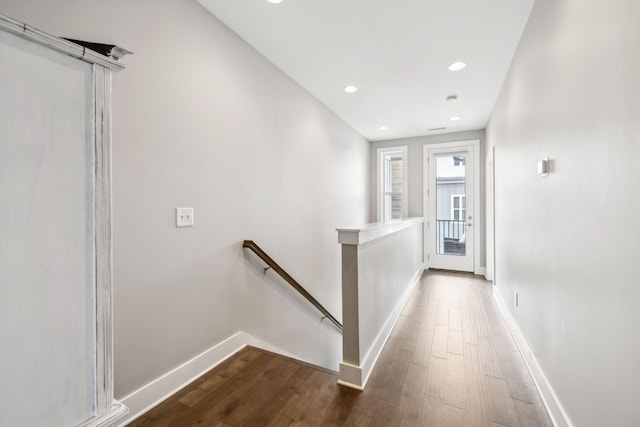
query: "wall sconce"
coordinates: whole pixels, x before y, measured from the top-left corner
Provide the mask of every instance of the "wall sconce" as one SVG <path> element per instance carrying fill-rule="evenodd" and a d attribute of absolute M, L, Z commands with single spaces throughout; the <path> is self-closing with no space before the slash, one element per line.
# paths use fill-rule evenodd
<path fill-rule="evenodd" d="M 549 157 L 545 157 L 547 158 L 538 161 L 537 166 L 537 172 L 539 176 L 547 176 L 549 173 Z"/>

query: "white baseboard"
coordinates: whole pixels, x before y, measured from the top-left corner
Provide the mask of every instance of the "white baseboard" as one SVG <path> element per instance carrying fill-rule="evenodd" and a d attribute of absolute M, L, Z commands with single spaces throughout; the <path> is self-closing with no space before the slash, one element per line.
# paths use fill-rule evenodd
<path fill-rule="evenodd" d="M 236 353 L 247 346 L 255 347 L 308 363 L 311 363 L 244 332 L 240 331 L 227 339 L 191 359 L 119 400 L 129 409 L 128 415 L 117 422 L 119 427 L 126 425 L 142 415 L 149 410 L 180 390 Z"/>
<path fill-rule="evenodd" d="M 363 371 L 361 367 L 343 362 L 340 362 L 340 370 L 338 384 L 361 391 L 364 390 L 364 386 L 359 385 L 364 383 L 362 375 Z"/>
<path fill-rule="evenodd" d="M 129 411 L 127 407 L 120 402 L 114 399 L 111 408 L 98 417 L 89 420 L 77 426 L 78 427 L 111 427 L 122 421 Z"/>
<path fill-rule="evenodd" d="M 486 279 L 486 267 L 478 267 L 474 272 L 475 275 L 478 275 L 485 276 Z"/>
<path fill-rule="evenodd" d="M 523 333 L 520 329 L 514 317 L 508 309 L 504 299 L 496 287 L 493 287 L 493 295 L 510 330 L 522 355 L 528 369 L 540 394 L 546 408 L 555 427 L 573 427 L 573 424 L 552 387 L 549 381 L 537 360 Z"/>
<path fill-rule="evenodd" d="M 131 422 L 152 408 L 201 376 L 246 346 L 250 340 L 248 335 L 243 332 L 239 332 L 222 342 L 198 355 L 119 400 L 129 408 L 129 414 L 120 422 L 119 426 L 123 426 Z"/>
<path fill-rule="evenodd" d="M 425 268 L 423 263 L 415 273 L 384 324 L 364 358 L 363 358 L 360 366 L 356 366 L 348 363 L 340 363 L 340 375 L 338 383 L 345 386 L 359 390 L 363 390 L 376 363 L 399 317 L 416 285 L 418 284 Z"/>

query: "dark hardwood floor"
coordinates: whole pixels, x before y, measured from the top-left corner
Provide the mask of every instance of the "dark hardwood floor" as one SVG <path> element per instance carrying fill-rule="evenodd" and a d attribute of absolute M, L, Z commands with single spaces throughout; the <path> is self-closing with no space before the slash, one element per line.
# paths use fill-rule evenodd
<path fill-rule="evenodd" d="M 133 422 L 129 426 L 217 426 L 221 427 L 260 426 L 414 426 L 454 427 L 553 426 L 525 365 L 492 297 L 491 284 L 473 275 L 442 272 L 428 272 L 422 278 L 399 319 L 363 392 L 339 386 L 336 374 L 254 348 L 246 348 Z"/>

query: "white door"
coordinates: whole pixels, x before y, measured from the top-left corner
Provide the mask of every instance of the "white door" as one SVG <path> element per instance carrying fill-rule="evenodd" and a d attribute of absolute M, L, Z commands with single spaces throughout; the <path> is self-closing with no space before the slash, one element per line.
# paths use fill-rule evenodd
<path fill-rule="evenodd" d="M 476 231 L 476 193 L 475 182 L 477 141 L 465 141 L 467 142 L 425 145 L 425 178 L 426 222 L 425 251 L 429 268 L 474 272 Z"/>

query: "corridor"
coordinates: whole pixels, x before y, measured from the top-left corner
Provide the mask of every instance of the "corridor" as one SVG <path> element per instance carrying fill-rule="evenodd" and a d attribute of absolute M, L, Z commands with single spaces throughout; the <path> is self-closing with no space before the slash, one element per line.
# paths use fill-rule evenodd
<path fill-rule="evenodd" d="M 398 321 L 363 392 L 336 385 L 337 375 L 254 348 L 246 348 L 132 423 L 131 426 L 184 426 L 199 425 L 222 426 L 315 426 L 334 425 L 357 426 L 432 426 L 436 427 L 481 426 L 553 426 L 492 295 L 492 284 L 477 276 L 445 272 L 426 272 L 417 286 Z"/>

